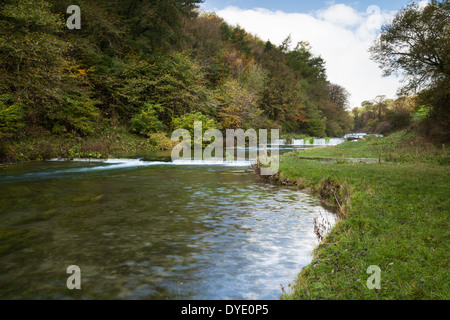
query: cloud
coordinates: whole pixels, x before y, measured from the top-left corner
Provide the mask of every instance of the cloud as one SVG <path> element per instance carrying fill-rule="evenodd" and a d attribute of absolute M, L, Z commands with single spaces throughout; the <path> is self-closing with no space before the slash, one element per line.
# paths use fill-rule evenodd
<path fill-rule="evenodd" d="M 325 9 L 319 10 L 316 13 L 317 18 L 327 22 L 330 22 L 339 26 L 352 26 L 362 23 L 363 19 L 358 13 L 355 9 L 346 5 L 342 4 L 332 4 L 331 6 Z"/>
<path fill-rule="evenodd" d="M 256 35 L 264 41 L 269 40 L 273 43 L 280 44 L 290 34 L 294 45 L 300 41 L 306 41 L 311 44 L 313 53 L 322 57 L 325 61 L 329 80 L 346 88 L 351 93 L 349 109 L 360 105 L 362 101 L 374 99 L 379 94 L 395 99 L 397 90 L 400 86 L 399 78 L 382 78 L 382 72 L 376 63 L 370 60 L 369 48 L 372 44 L 382 23 L 393 18 L 395 12 L 386 12 L 375 6 L 370 6 L 366 12 L 360 12 L 347 5 L 330 2 L 328 7 L 308 14 L 302 13 L 288 13 L 260 8 L 245 10 L 235 6 L 231 6 L 215 12 L 231 25 L 239 25 L 249 32 Z"/>

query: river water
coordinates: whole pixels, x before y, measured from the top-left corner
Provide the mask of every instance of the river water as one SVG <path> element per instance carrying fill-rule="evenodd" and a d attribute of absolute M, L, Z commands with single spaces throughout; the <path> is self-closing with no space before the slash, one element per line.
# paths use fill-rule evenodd
<path fill-rule="evenodd" d="M 51 161 L 22 163 L 0 167 L 0 299 L 240 299 L 244 300 L 279 299 L 282 289 L 293 283 L 299 271 L 310 262 L 313 248 L 318 244 L 314 231 L 314 218 L 322 216 L 332 221 L 334 216 L 321 206 L 317 198 L 292 188 L 280 187 L 260 180 L 245 162 L 222 165 L 186 163 L 175 165 L 160 155 L 150 155 L 144 159 L 157 160 L 119 159 L 99 162 L 87 161 Z M 71 265 L 78 265 L 81 271 L 81 290 L 68 290 L 66 268 Z"/>

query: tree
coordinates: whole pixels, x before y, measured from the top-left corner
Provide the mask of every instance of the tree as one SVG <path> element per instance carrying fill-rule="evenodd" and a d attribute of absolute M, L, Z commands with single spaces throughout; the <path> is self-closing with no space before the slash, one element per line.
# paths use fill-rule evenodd
<path fill-rule="evenodd" d="M 19 133 L 20 133 L 24 126 L 23 118 L 25 117 L 23 112 L 24 106 L 20 104 L 16 103 L 11 104 L 8 100 L 14 97 L 11 95 L 0 95 L 0 143 L 2 138 Z"/>
<path fill-rule="evenodd" d="M 358 130 L 361 126 L 360 119 L 359 110 L 360 109 L 355 107 L 355 108 L 352 109 L 353 118 L 354 124 L 354 130 Z"/>
<path fill-rule="evenodd" d="M 382 95 L 378 95 L 373 101 L 373 107 L 377 113 L 378 121 L 382 121 L 382 117 L 385 113 L 387 109 L 387 105 L 386 96 Z"/>
<path fill-rule="evenodd" d="M 146 104 L 141 110 L 133 116 L 131 120 L 130 131 L 137 134 L 143 135 L 147 135 L 153 133 L 161 132 L 166 129 L 165 125 L 158 119 L 159 115 L 162 111 L 162 106 L 158 104 L 155 105 L 151 104 Z"/>
<path fill-rule="evenodd" d="M 339 85 L 330 83 L 329 82 L 328 89 L 330 96 L 331 101 L 335 103 L 335 104 L 338 109 L 345 110 L 347 103 L 348 105 L 348 100 L 350 96 L 349 92 L 343 87 Z"/>
<path fill-rule="evenodd" d="M 383 70 L 385 77 L 394 74 L 403 76 L 403 81 L 407 83 L 400 91 L 401 95 L 422 90 L 419 95 L 422 104 L 430 106 L 432 111 L 424 123 L 426 128 L 425 133 L 436 142 L 442 142 L 450 140 L 450 29 L 450 0 L 437 1 L 433 0 L 423 7 L 420 3 L 414 1 L 396 15 L 393 22 L 382 27 L 381 35 L 370 49 L 372 59 L 377 62 Z"/>
<path fill-rule="evenodd" d="M 94 101 L 86 98 L 84 83 L 86 76 L 86 70 L 80 68 L 68 54 L 72 48 L 71 44 L 58 36 L 64 29 L 64 20 L 60 14 L 56 14 L 51 11 L 52 3 L 43 0 L 29 1 L 22 0 L 18 1 L 4 1 L 0 6 L 0 71 L 0 92 L 6 92 L 15 97 L 10 99 L 27 106 L 27 112 L 25 117 L 29 123 L 43 125 L 53 130 L 57 125 L 58 131 L 77 131 L 84 134 L 91 131 L 85 126 L 98 116 Z M 77 92 L 69 95 L 68 91 Z"/>
<path fill-rule="evenodd" d="M 326 74 L 325 61 L 319 56 L 317 57 L 313 55 L 311 47 L 308 42 L 299 42 L 295 48 L 287 53 L 286 58 L 289 65 L 294 71 L 299 78 L 307 78 L 310 82 L 317 81 L 326 81 Z M 290 38 L 289 37 L 284 41 L 282 46 L 287 50 L 289 46 L 289 42 Z"/>
<path fill-rule="evenodd" d="M 115 1 L 108 1 L 111 7 L 115 7 L 119 11 L 120 15 L 124 17 L 134 39 L 139 45 L 142 51 L 149 52 L 157 50 L 168 50 L 175 46 L 179 45 L 179 41 L 183 34 L 183 19 L 188 19 L 196 16 L 198 5 L 204 0 L 160 0 L 156 1 L 152 0 L 117 0 Z"/>
<path fill-rule="evenodd" d="M 260 103 L 261 107 L 269 117 L 283 125 L 284 129 L 291 130 L 297 123 L 296 118 L 302 111 L 302 89 L 300 83 L 296 78 L 295 74 L 286 61 L 285 55 L 279 50 L 275 48 L 265 51 L 262 61 L 262 65 L 268 72 L 268 79 L 266 83 L 265 90 L 263 91 Z"/>
<path fill-rule="evenodd" d="M 217 95 L 217 102 L 218 118 L 225 129 L 234 129 L 241 128 L 245 129 L 254 128 L 264 128 L 268 125 L 267 120 L 263 115 L 263 111 L 258 106 L 258 92 L 250 87 L 248 83 L 245 83 L 245 86 L 239 84 L 237 80 L 233 79 L 227 79 L 219 89 Z"/>
<path fill-rule="evenodd" d="M 139 56 L 130 56 L 127 62 L 123 76 L 124 78 L 122 87 L 118 90 L 123 101 L 124 106 L 122 112 L 124 117 L 128 117 L 137 111 L 144 105 L 148 103 L 153 104 L 159 104 L 164 107 L 159 114 L 159 118 L 165 125 L 169 125 L 173 118 L 189 112 L 209 112 L 208 107 L 209 94 L 204 85 L 204 76 L 199 66 L 187 56 L 181 53 L 174 52 L 171 54 L 163 54 L 150 56 L 149 61 Z"/>
<path fill-rule="evenodd" d="M 396 15 L 391 24 L 383 25 L 381 35 L 370 49 L 372 59 L 380 64 L 385 76 L 402 74 L 408 84 L 403 88 L 405 92 L 431 87 L 436 83 L 450 80 L 450 31 L 449 27 L 450 21 L 450 0 L 438 1 L 434 0 L 422 8 L 419 3 L 414 1 Z"/>

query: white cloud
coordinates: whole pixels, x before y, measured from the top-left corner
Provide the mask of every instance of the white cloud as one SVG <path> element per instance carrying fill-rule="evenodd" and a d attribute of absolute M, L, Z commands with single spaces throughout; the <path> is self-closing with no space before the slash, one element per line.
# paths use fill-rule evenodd
<path fill-rule="evenodd" d="M 377 7 L 369 7 L 366 12 L 359 12 L 349 6 L 332 2 L 327 8 L 309 14 L 299 13 L 288 13 L 260 8 L 245 10 L 232 6 L 215 12 L 231 25 L 239 25 L 249 32 L 256 35 L 264 41 L 269 40 L 273 43 L 280 44 L 290 33 L 294 44 L 300 41 L 308 41 L 311 45 L 314 54 L 319 55 L 325 60 L 329 80 L 346 88 L 351 95 L 349 108 L 359 106 L 363 100 L 370 100 L 381 94 L 395 99 L 397 90 L 400 86 L 399 80 L 394 78 L 382 78 L 382 73 L 375 62 L 371 61 L 368 50 L 376 36 L 377 30 L 383 22 L 392 18 L 395 12 L 383 12 Z"/>
<path fill-rule="evenodd" d="M 316 15 L 319 19 L 336 24 L 340 26 L 353 26 L 361 23 L 363 19 L 358 13 L 355 9 L 346 5 L 342 4 L 334 4 L 329 7 L 325 9 L 316 11 Z"/>

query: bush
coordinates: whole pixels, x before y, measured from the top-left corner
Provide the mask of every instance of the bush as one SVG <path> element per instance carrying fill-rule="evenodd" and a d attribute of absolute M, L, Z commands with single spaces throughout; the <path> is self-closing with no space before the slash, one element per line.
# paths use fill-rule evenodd
<path fill-rule="evenodd" d="M 55 134 L 71 133 L 78 134 L 82 136 L 88 136 L 96 132 L 97 125 L 101 118 L 99 110 L 95 106 L 96 102 L 90 99 L 87 99 L 83 101 L 73 99 L 68 96 L 64 97 L 64 101 L 54 113 L 49 115 L 49 119 L 52 126 L 52 132 Z"/>
<path fill-rule="evenodd" d="M 325 134 L 325 122 L 323 119 L 313 118 L 315 119 L 311 119 L 307 124 L 307 132 L 310 136 L 323 137 Z"/>
<path fill-rule="evenodd" d="M 143 135 L 150 135 L 148 134 L 164 131 L 166 128 L 162 122 L 158 118 L 158 117 L 162 110 L 162 106 L 158 104 L 155 105 L 151 104 L 145 104 L 141 111 L 132 117 L 130 129 L 132 133 Z"/>
<path fill-rule="evenodd" d="M 0 97 L 0 138 L 14 135 L 18 133 L 23 129 L 24 125 L 24 105 L 17 103 L 10 104 L 1 100 L 7 100 L 6 94 Z"/>
<path fill-rule="evenodd" d="M 172 141 L 171 139 L 167 137 L 166 133 L 162 132 L 158 133 L 150 133 L 149 136 L 149 140 L 148 140 L 150 144 L 155 146 L 157 149 L 162 150 L 169 150 L 173 148 L 175 146 L 176 142 Z"/>
<path fill-rule="evenodd" d="M 200 112 L 196 113 L 190 113 L 174 119 L 172 121 L 172 126 L 174 130 L 179 129 L 185 129 L 189 131 L 193 136 L 194 132 L 194 121 L 202 121 L 202 133 L 209 129 L 219 128 L 214 120 L 206 115 L 204 115 Z"/>
<path fill-rule="evenodd" d="M 202 138 L 206 131 L 210 129 L 214 129 L 219 127 L 213 119 L 199 112 L 196 113 L 192 113 L 173 119 L 172 126 L 174 130 L 180 129 L 184 129 L 188 130 L 191 136 L 192 146 L 194 143 L 194 121 L 202 121 Z M 205 143 L 202 144 L 205 145 Z"/>

